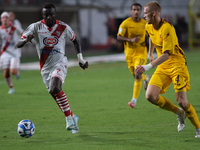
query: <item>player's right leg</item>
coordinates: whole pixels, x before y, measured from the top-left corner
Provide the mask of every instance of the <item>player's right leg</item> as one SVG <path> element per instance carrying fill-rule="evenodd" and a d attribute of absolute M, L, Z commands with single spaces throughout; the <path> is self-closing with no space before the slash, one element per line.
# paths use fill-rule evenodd
<path fill-rule="evenodd" d="M 138 97 L 139 96 L 142 85 L 142 80 L 140 79 L 135 79 L 133 87 L 133 95 L 131 101 L 127 104 L 132 108 L 134 108 L 136 105 Z"/>
<path fill-rule="evenodd" d="M 128 67 L 130 71 L 135 78 L 134 84 L 133 87 L 133 94 L 132 98 L 130 102 L 128 102 L 128 105 L 132 108 L 134 108 L 137 102 L 137 100 L 139 96 L 141 89 L 142 85 L 142 81 L 144 81 L 144 87 L 146 91 L 150 78 L 150 75 L 143 75 L 142 73 L 142 76 L 136 76 L 134 72 L 135 68 L 139 65 L 143 65 L 146 64 L 146 60 L 147 61 L 145 56 L 137 57 L 136 58 L 133 56 L 126 56 L 126 59 Z"/>
<path fill-rule="evenodd" d="M 73 117 L 72 117 L 75 123 L 75 127 L 76 128 L 72 129 L 72 133 L 74 133 L 74 134 L 79 132 L 78 121 L 79 121 L 79 117 L 78 116 L 74 114 Z"/>
<path fill-rule="evenodd" d="M 144 83 L 144 88 L 146 91 L 150 80 L 150 75 L 149 74 L 143 75 L 142 73 L 142 80 Z"/>
<path fill-rule="evenodd" d="M 134 73 L 135 67 L 139 64 L 140 60 L 141 59 L 133 59 L 133 57 L 131 56 L 126 56 L 126 59 L 128 67 L 131 73 L 135 79 L 134 81 L 133 90 L 133 94 L 132 98 L 130 102 L 128 102 L 128 106 L 132 108 L 134 108 L 136 105 L 138 97 L 139 96 L 142 85 L 142 76 L 140 76 L 136 77 Z"/>
<path fill-rule="evenodd" d="M 10 71 L 12 75 L 16 76 L 16 79 L 19 79 L 20 77 L 19 69 L 20 63 L 20 58 L 16 58 L 12 57 L 10 61 Z"/>

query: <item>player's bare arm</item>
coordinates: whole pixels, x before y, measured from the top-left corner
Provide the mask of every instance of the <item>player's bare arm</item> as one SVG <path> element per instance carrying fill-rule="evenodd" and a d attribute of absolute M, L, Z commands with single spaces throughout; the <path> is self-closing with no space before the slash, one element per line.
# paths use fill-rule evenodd
<path fill-rule="evenodd" d="M 32 44 L 32 41 L 31 41 L 34 37 L 34 35 L 28 35 L 26 39 L 20 39 L 17 44 L 17 46 L 16 44 L 17 48 L 20 48 L 24 46 L 27 42 L 31 42 Z"/>
<path fill-rule="evenodd" d="M 170 58 L 170 57 L 169 53 L 165 52 L 162 54 L 162 55 L 150 63 L 146 65 L 143 65 L 139 66 L 135 69 L 135 73 L 138 75 L 140 75 L 144 72 L 161 64 Z"/>
<path fill-rule="evenodd" d="M 79 66 L 83 69 L 85 70 L 85 68 L 88 68 L 89 64 L 88 66 L 88 62 L 83 59 L 81 47 L 80 43 L 77 37 L 75 37 L 75 39 L 73 41 L 74 46 L 77 52 L 77 56 L 79 61 Z"/>
<path fill-rule="evenodd" d="M 150 62 L 154 61 L 153 53 L 154 51 L 154 45 L 149 36 L 149 56 Z"/>
<path fill-rule="evenodd" d="M 118 34 L 117 39 L 123 42 L 133 42 L 138 43 L 139 39 L 140 41 L 140 36 L 137 36 L 133 38 L 127 38 L 119 35 Z"/>

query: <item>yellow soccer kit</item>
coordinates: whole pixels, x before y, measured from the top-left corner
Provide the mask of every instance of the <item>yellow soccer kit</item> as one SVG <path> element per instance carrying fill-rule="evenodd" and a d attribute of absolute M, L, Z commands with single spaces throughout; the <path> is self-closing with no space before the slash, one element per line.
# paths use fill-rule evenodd
<path fill-rule="evenodd" d="M 159 65 L 153 75 L 149 83 L 149 85 L 155 85 L 161 89 L 161 93 L 164 93 L 172 82 L 174 86 L 175 92 L 186 91 L 190 90 L 189 77 L 188 69 L 187 68 L 186 64 L 186 60 L 184 52 L 179 46 L 178 40 L 176 34 L 174 27 L 171 24 L 164 20 L 162 20 L 162 24 L 160 28 L 156 31 L 152 25 L 153 24 L 146 24 L 145 28 L 146 28 L 147 32 L 150 36 L 151 40 L 155 47 L 158 55 L 158 57 L 164 53 L 166 52 L 170 54 L 170 58 L 166 61 Z"/>
<path fill-rule="evenodd" d="M 117 36 L 118 35 L 128 38 L 133 38 L 139 36 L 140 36 L 140 39 L 138 43 L 132 42 L 124 42 L 124 51 L 126 55 L 126 59 L 128 67 L 132 74 L 134 75 L 134 71 L 138 65 L 145 65 L 147 60 L 147 50 L 145 42 L 145 36 L 146 32 L 145 27 L 146 22 L 144 19 L 140 19 L 140 21 L 138 22 L 133 21 L 132 17 L 130 17 L 128 18 L 122 22 L 119 28 Z"/>

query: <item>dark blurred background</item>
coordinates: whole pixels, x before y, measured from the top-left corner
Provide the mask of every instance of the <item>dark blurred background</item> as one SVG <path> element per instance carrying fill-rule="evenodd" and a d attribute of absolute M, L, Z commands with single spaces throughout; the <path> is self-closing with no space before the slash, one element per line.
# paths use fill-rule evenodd
<path fill-rule="evenodd" d="M 133 3 L 138 2 L 143 6 L 151 0 L 0 0 L 0 14 L 4 11 L 12 11 L 16 14 L 16 18 L 21 22 L 23 30 L 27 28 L 27 26 L 42 19 L 41 12 L 42 7 L 46 3 L 52 3 L 56 6 L 57 12 L 57 19 L 62 21 L 70 25 L 80 39 L 83 51 L 88 51 L 92 52 L 97 51 L 106 51 L 112 53 L 119 53 L 123 52 L 123 44 L 116 39 L 118 28 L 123 20 L 130 16 L 130 8 Z M 198 48 L 200 44 L 200 18 L 199 20 L 200 12 L 200 0 L 158 0 L 158 1 L 162 8 L 161 16 L 173 24 L 176 30 L 179 41 L 181 47 L 187 49 L 192 48 L 195 46 Z M 37 56 L 35 48 L 32 44 L 27 44 L 23 49 L 22 56 Z M 66 49 L 67 53 L 74 52 L 73 45 L 68 39 L 66 45 Z M 143 19 L 143 12 L 141 16 Z"/>

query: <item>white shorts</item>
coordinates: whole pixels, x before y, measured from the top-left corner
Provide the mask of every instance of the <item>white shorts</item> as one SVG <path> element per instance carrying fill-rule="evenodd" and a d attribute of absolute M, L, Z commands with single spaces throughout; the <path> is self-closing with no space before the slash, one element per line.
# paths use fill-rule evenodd
<path fill-rule="evenodd" d="M 0 62 L 0 68 L 5 69 L 19 69 L 20 63 L 20 58 L 10 57 L 12 56 L 8 57 L 1 57 Z"/>
<path fill-rule="evenodd" d="M 51 68 L 42 70 L 41 74 L 42 74 L 43 81 L 46 86 L 47 89 L 50 93 L 51 89 L 51 80 L 54 76 L 55 77 L 59 78 L 62 82 L 62 84 L 64 84 L 65 78 L 67 74 L 67 66 L 68 62 L 66 57 L 64 57 L 62 61 L 60 61 L 57 63 Z"/>

